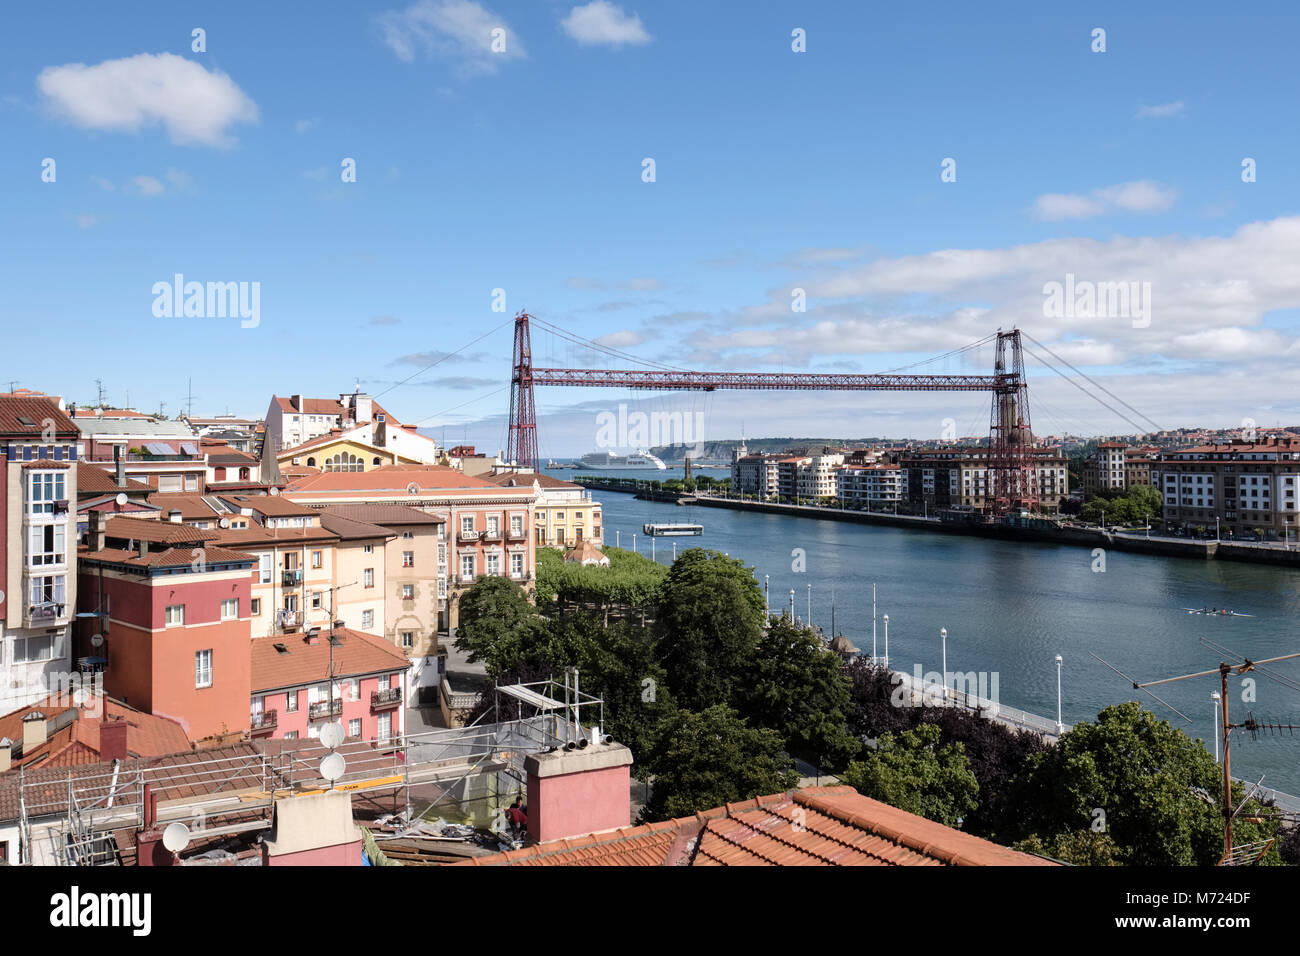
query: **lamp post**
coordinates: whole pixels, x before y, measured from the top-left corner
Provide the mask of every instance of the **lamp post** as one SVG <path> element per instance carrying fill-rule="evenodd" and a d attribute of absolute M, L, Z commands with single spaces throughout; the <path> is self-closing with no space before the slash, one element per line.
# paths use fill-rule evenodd
<path fill-rule="evenodd" d="M 1216 515 L 1215 519 L 1216 525 L 1216 541 L 1220 541 L 1220 517 Z"/>
<path fill-rule="evenodd" d="M 1219 712 L 1221 697 L 1219 691 L 1214 691 L 1211 696 L 1214 708 L 1214 726 L 1216 730 L 1214 735 L 1215 743 L 1215 759 L 1217 763 L 1220 759 L 1219 744 L 1219 734 L 1218 729 L 1220 725 Z"/>
<path fill-rule="evenodd" d="M 1150 516 L 1149 512 L 1145 513 L 1146 529 L 1146 536 L 1149 540 L 1150 534 Z"/>
<path fill-rule="evenodd" d="M 616 548 L 620 548 L 620 536 L 621 532 L 616 529 Z"/>
<path fill-rule="evenodd" d="M 1101 528 L 1104 532 L 1105 526 L 1105 510 L 1103 507 L 1101 510 Z"/>
<path fill-rule="evenodd" d="M 941 628 L 942 652 L 942 675 L 944 695 L 945 702 L 947 698 L 947 678 L 948 674 L 946 666 L 946 642 L 947 632 L 946 628 Z"/>
<path fill-rule="evenodd" d="M 1061 655 L 1057 653 L 1055 660 L 1057 672 L 1058 684 L 1058 703 L 1057 732 L 1058 736 L 1063 733 L 1064 728 L 1062 718 L 1062 669 L 1063 659 Z"/>
<path fill-rule="evenodd" d="M 811 596 L 812 586 L 810 582 L 807 586 L 807 616 L 806 623 L 809 628 L 812 628 L 811 609 Z"/>
<path fill-rule="evenodd" d="M 792 624 L 795 617 L 794 613 L 795 605 L 795 591 L 792 587 L 790 591 L 790 618 Z"/>
<path fill-rule="evenodd" d="M 770 618 L 770 575 L 764 575 L 764 585 L 765 603 L 766 617 Z"/>
<path fill-rule="evenodd" d="M 884 626 L 884 648 L 885 652 L 884 657 L 884 664 L 887 669 L 888 663 L 889 658 L 888 651 L 888 631 L 889 617 L 886 613 L 882 618 Z"/>

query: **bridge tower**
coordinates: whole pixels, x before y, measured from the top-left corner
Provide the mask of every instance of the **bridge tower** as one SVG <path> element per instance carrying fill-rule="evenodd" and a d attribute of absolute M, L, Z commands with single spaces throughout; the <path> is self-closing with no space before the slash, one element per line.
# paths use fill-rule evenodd
<path fill-rule="evenodd" d="M 530 316 L 521 310 L 515 317 L 515 324 L 510 404 L 510 419 L 506 455 L 507 462 L 522 468 L 536 468 L 540 466 L 538 445 L 529 321 Z"/>
<path fill-rule="evenodd" d="M 986 486 L 995 514 L 1006 514 L 1017 508 L 1036 508 L 1038 501 L 1037 481 L 1033 469 L 1033 443 L 1020 333 L 1017 328 L 1006 332 L 998 330 L 994 376 L 997 381 L 992 397 L 986 478 Z"/>

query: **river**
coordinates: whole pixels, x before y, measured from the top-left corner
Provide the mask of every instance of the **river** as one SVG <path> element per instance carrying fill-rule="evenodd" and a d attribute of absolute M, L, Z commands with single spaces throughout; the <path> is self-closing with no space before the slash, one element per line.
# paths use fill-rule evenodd
<path fill-rule="evenodd" d="M 1213 750 L 1215 674 L 1156 688 L 1154 692 L 1190 718 L 1190 724 L 1091 657 L 1093 653 L 1140 682 L 1216 668 L 1223 655 L 1199 642 L 1203 637 L 1256 660 L 1300 651 L 1300 572 L 1280 567 L 1107 552 L 1104 571 L 1095 571 L 1092 550 L 1075 546 L 1017 543 L 904 529 L 640 501 L 625 493 L 594 491 L 603 508 L 605 544 L 619 543 L 649 556 L 652 542 L 641 532 L 646 521 L 687 521 L 705 526 L 701 537 L 655 539 L 655 559 L 671 563 L 673 548 L 700 546 L 723 551 L 753 566 L 760 583 L 769 575 L 772 608 L 788 607 L 793 588 L 797 615 L 807 617 L 808 586 L 812 584 L 812 621 L 829 633 L 833 594 L 838 628 L 869 656 L 872 644 L 872 582 L 876 584 L 879 615 L 889 614 L 889 663 L 898 670 L 941 671 L 941 628 L 947 628 L 947 670 L 997 673 L 1000 703 L 1054 719 L 1057 706 L 1056 654 L 1063 656 L 1062 711 L 1064 723 L 1093 719 L 1106 706 L 1134 698 Z M 1300 796 L 1300 736 L 1233 734 L 1232 775 Z M 1229 678 L 1230 717 L 1300 723 L 1300 691 L 1254 673 L 1253 695 L 1242 677 Z M 1254 618 L 1191 615 L 1180 608 L 1229 607 Z M 1299 659 L 1269 666 L 1275 673 L 1300 684 Z M 621 477 L 681 477 L 679 472 L 610 472 Z M 885 653 L 882 622 L 876 627 L 879 653 Z M 556 477 L 573 478 L 575 471 L 555 471 Z M 725 469 L 700 472 L 725 478 Z M 804 571 L 796 570 L 801 548 Z"/>

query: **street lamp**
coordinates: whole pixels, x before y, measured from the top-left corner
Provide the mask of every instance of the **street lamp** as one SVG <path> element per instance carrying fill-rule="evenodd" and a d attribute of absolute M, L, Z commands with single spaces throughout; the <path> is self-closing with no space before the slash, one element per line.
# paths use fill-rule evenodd
<path fill-rule="evenodd" d="M 765 574 L 764 581 L 765 604 L 766 612 L 766 616 L 770 619 L 770 576 Z"/>
<path fill-rule="evenodd" d="M 948 674 L 946 666 L 946 642 L 947 632 L 946 628 L 941 628 L 942 650 L 942 676 L 945 702 L 947 697 L 947 678 Z"/>
<path fill-rule="evenodd" d="M 1216 515 L 1215 519 L 1216 525 L 1216 541 L 1220 541 L 1220 518 Z"/>
<path fill-rule="evenodd" d="M 1101 510 L 1101 528 L 1104 532 L 1105 526 L 1105 510 L 1103 507 Z"/>
<path fill-rule="evenodd" d="M 1218 729 L 1220 725 L 1219 712 L 1221 697 L 1219 691 L 1214 691 L 1211 696 L 1214 703 L 1214 723 L 1215 731 L 1214 735 L 1215 747 L 1215 757 L 1216 763 L 1220 761 L 1219 748 L 1219 734 Z"/>
<path fill-rule="evenodd" d="M 790 615 L 791 623 L 794 623 L 795 595 L 795 591 L 792 587 L 790 591 Z"/>
<path fill-rule="evenodd" d="M 1058 736 L 1063 733 L 1064 729 L 1062 718 L 1062 698 L 1061 689 L 1062 671 L 1063 657 L 1058 653 L 1055 657 L 1058 681 L 1058 705 L 1057 732 Z"/>
<path fill-rule="evenodd" d="M 1145 512 L 1146 528 L 1146 536 L 1149 540 L 1150 534 L 1150 516 L 1149 512 Z"/>
<path fill-rule="evenodd" d="M 807 586 L 807 617 L 806 622 L 807 626 L 811 628 L 812 624 L 811 615 L 811 594 L 812 586 L 810 582 Z"/>
<path fill-rule="evenodd" d="M 888 633 L 889 615 L 883 615 L 884 633 L 884 648 L 885 652 L 884 657 L 884 663 L 887 669 L 889 660 L 888 649 Z"/>

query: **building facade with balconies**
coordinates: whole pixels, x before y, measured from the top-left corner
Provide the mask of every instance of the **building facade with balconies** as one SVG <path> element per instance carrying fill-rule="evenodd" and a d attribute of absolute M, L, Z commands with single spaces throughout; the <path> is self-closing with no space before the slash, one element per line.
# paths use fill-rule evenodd
<path fill-rule="evenodd" d="M 319 738 L 321 728 L 331 721 L 341 723 L 348 738 L 382 743 L 404 735 L 405 692 L 403 679 L 408 664 L 406 656 L 381 637 L 341 627 L 285 636 L 259 638 L 252 640 L 251 660 L 250 735 L 280 739 Z"/>
<path fill-rule="evenodd" d="M 78 473 L 77 426 L 52 400 L 41 398 L 0 398 L 0 526 L 4 535 L 0 548 L 0 713 L 45 698 L 67 682 L 72 670 L 71 630 L 77 599 L 76 528 Z"/>
<path fill-rule="evenodd" d="M 585 541 L 593 541 L 598 547 L 603 545 L 603 523 L 601 503 L 593 499 L 591 492 L 579 485 L 543 473 L 515 472 L 503 472 L 483 478 L 501 487 L 522 488 L 532 485 L 538 496 L 534 509 L 534 543 L 539 547 L 555 547 L 568 548 Z M 518 539 L 522 532 L 517 521 L 514 526 L 505 529 L 507 539 Z"/>
<path fill-rule="evenodd" d="M 1259 528 L 1268 539 L 1293 540 L 1300 531 L 1297 500 L 1300 495 L 1300 441 L 1286 438 L 1270 438 L 1259 441 L 1236 441 L 1166 452 L 1151 467 L 1153 486 L 1159 488 L 1164 498 L 1164 520 L 1170 525 L 1185 528 L 1203 527 L 1212 531 L 1217 523 L 1221 536 L 1252 534 Z"/>

